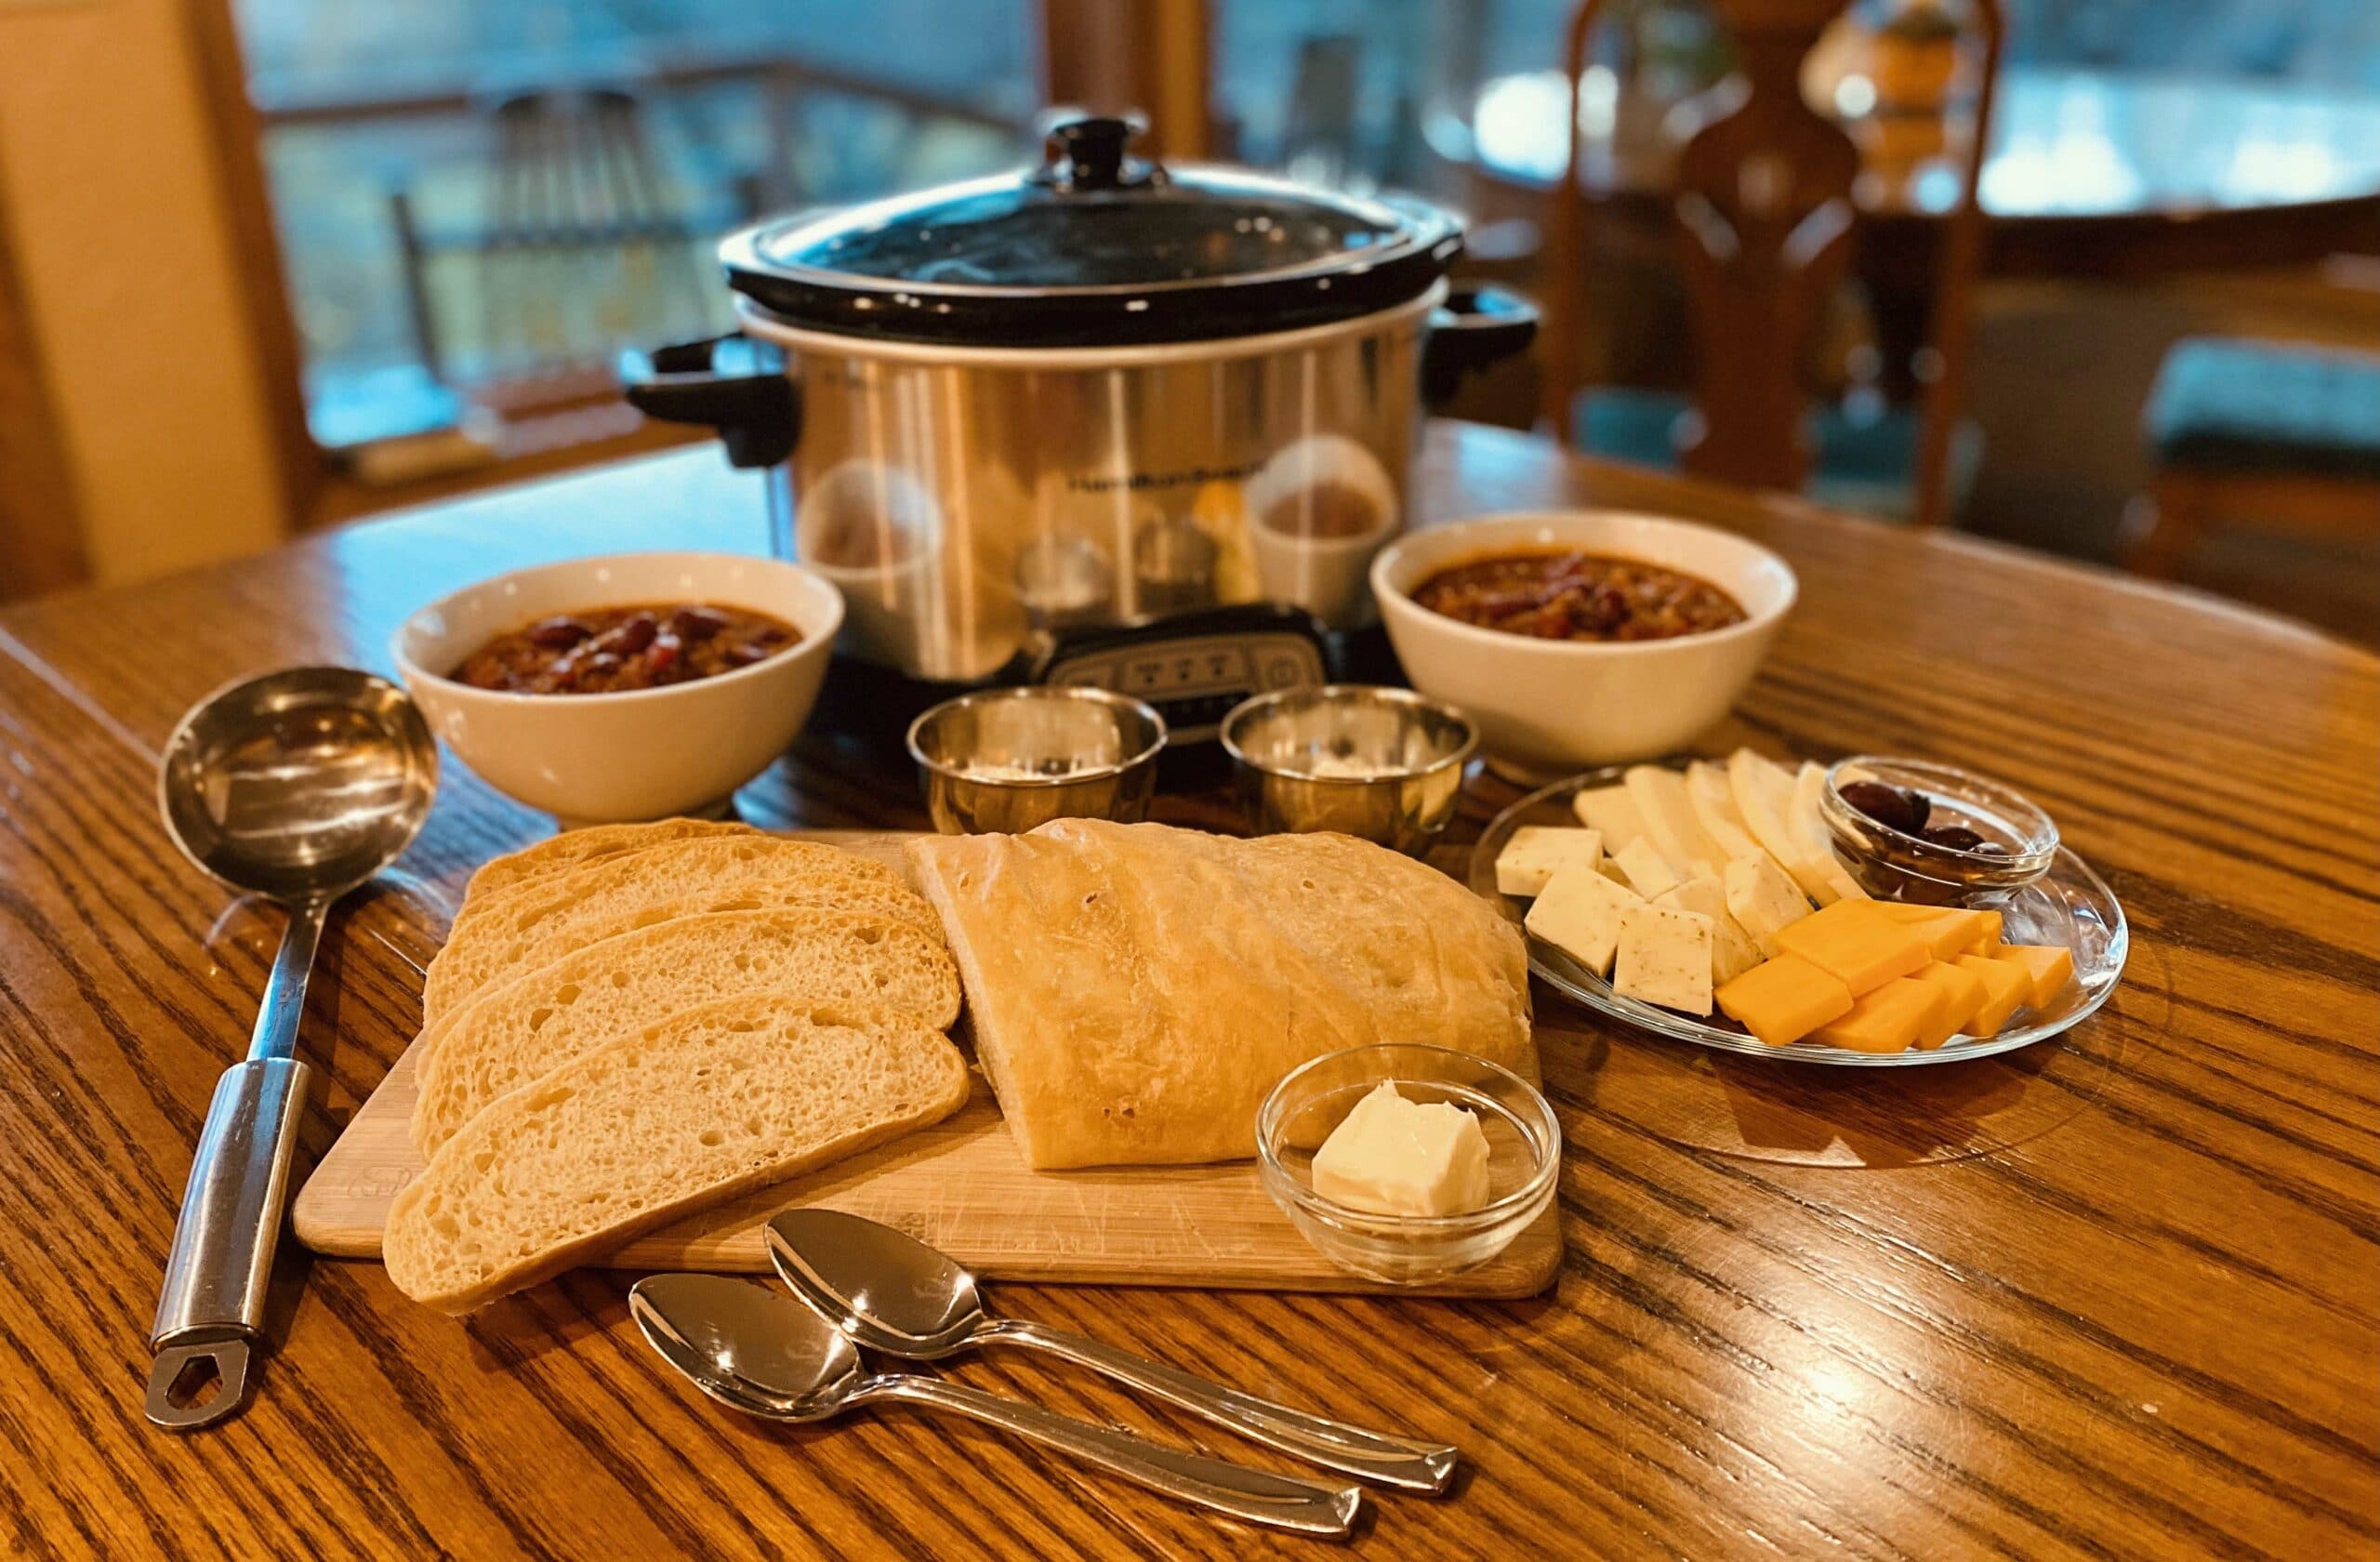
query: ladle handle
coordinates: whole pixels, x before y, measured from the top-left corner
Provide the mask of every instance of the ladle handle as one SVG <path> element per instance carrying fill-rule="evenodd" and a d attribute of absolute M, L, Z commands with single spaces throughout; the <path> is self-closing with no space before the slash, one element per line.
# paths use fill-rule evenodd
<path fill-rule="evenodd" d="M 1359 1488 L 1329 1485 L 1245 1467 L 1156 1443 L 1118 1427 L 1101 1425 L 932 1377 L 891 1374 L 866 1381 L 861 1397 L 890 1398 L 953 1411 L 1060 1450 L 1167 1496 L 1255 1523 L 1307 1534 L 1342 1536 L 1349 1533 L 1363 1499 Z"/>
<path fill-rule="evenodd" d="M 245 1396 L 250 1343 L 261 1333 L 271 1264 L 288 1190 L 288 1180 L 311 1072 L 305 1064 L 286 1057 L 250 1060 L 235 1065 L 219 1078 L 196 1150 L 177 1224 L 151 1337 L 155 1357 L 146 1410 L 153 1423 L 185 1431 L 222 1419 L 236 1410 Z M 218 1382 L 212 1397 L 192 1404 L 177 1393 L 177 1382 L 209 1366 Z"/>
<path fill-rule="evenodd" d="M 1100 1372 L 1111 1379 L 1277 1450 L 1356 1477 L 1408 1490 L 1441 1493 L 1448 1487 L 1460 1459 L 1455 1448 L 1386 1435 L 1302 1412 L 1138 1356 L 1096 1340 L 1025 1320 L 999 1319 L 979 1330 L 972 1338 L 980 1343 L 1026 1345 Z"/>
<path fill-rule="evenodd" d="M 261 1002 L 247 1057 L 219 1077 L 196 1147 L 169 1253 L 152 1333 L 152 1370 L 144 1410 L 154 1424 L 182 1432 L 224 1420 L 245 1403 L 253 1344 L 261 1334 L 272 1262 L 288 1194 L 289 1174 L 311 1082 L 311 1069 L 293 1056 L 306 989 L 328 903 L 311 900 L 293 907 Z M 212 1378 L 212 1396 L 192 1397 L 192 1383 Z"/>

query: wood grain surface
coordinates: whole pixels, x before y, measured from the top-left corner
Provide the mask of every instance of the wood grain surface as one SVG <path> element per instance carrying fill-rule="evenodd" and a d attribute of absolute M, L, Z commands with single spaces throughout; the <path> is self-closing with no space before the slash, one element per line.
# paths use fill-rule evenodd
<path fill-rule="evenodd" d="M 1253 1161 L 1214 1166 L 1115 1168 L 1035 1172 L 1025 1165 L 979 1067 L 970 1102 L 951 1119 L 648 1234 L 603 1258 L 605 1268 L 770 1272 L 762 1225 L 780 1210 L 798 1205 L 831 1207 L 894 1225 L 950 1254 L 985 1278 L 1335 1292 L 1400 1291 L 1334 1266 L 1302 1238 L 1263 1188 Z M 291 1208 L 293 1234 L 309 1248 L 329 1256 L 379 1258 L 390 1204 L 425 1164 L 409 1132 L 417 1092 L 418 1039 L 401 1055 L 305 1181 Z M 1554 1282 L 1561 1258 L 1559 1212 L 1550 1209 L 1501 1255 L 1472 1270 L 1405 1293 L 1506 1298 L 1534 1296 Z M 917 832 L 800 831 L 796 834 L 906 869 L 901 846 Z"/>
<path fill-rule="evenodd" d="M 992 1305 L 1143 1347 L 1302 1405 L 1459 1442 L 1471 1474 L 1449 1500 L 1382 1499 L 1350 1551 L 1382 1558 L 1544 1556 L 2371 1556 L 2380 1536 L 2380 662 L 2308 632 L 2203 599 L 1948 536 L 1903 534 L 1775 500 L 1574 463 L 1519 437 L 1440 426 L 1428 447 L 1425 514 L 1589 500 L 1696 515 L 1778 546 L 1802 574 L 1803 601 L 1729 734 L 1818 757 L 1861 749 L 1930 755 L 1998 774 L 2043 802 L 2125 901 L 2137 943 L 2125 989 L 2088 1026 L 2004 1061 L 1849 1078 L 1673 1048 L 1538 997 L 1565 1141 L 1563 1273 L 1549 1296 L 1512 1303 L 998 1284 Z M 1311 1555 L 1316 1546 L 1218 1524 L 972 1427 L 898 1409 L 802 1430 L 737 1420 L 689 1392 L 642 1348 L 624 1313 L 625 1275 L 583 1271 L 458 1322 L 408 1304 L 375 1265 L 283 1253 L 270 1357 L 253 1407 L 217 1432 L 174 1439 L 140 1420 L 147 1327 L 190 1148 L 216 1072 L 243 1051 L 278 922 L 237 906 L 171 851 L 151 801 L 156 749 L 181 708 L 231 676 L 309 658 L 386 666 L 389 631 L 419 601 L 517 562 L 645 544 L 763 547 L 758 487 L 698 450 L 359 527 L 281 552 L 128 589 L 51 599 L 0 613 L 0 1548 L 33 1556 Z M 428 830 L 389 880 L 333 918 L 301 1049 L 327 1078 L 304 1148 L 317 1158 L 415 1031 L 419 965 L 470 867 L 544 828 L 451 765 Z M 846 742 L 813 737 L 741 796 L 747 814 L 774 827 L 919 827 L 910 776 Z M 1260 1459 L 1260 1451 L 1036 1360 L 985 1357 L 945 1364 L 957 1379 Z M 1481 778 L 1457 827 L 1468 836 L 1512 793 Z M 1170 817 L 1218 819 L 1213 799 L 1162 799 Z"/>

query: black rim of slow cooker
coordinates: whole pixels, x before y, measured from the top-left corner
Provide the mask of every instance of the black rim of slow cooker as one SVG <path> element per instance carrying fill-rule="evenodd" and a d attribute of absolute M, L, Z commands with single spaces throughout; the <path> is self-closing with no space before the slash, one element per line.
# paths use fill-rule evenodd
<path fill-rule="evenodd" d="M 774 264 L 759 258 L 755 241 L 779 225 L 767 223 L 724 240 L 720 253 L 730 285 L 774 322 L 788 327 L 866 338 L 980 348 L 1078 348 L 1172 343 L 1264 335 L 1348 321 L 1414 300 L 1445 274 L 1462 247 L 1461 230 L 1449 216 L 1417 216 L 1414 233 L 1399 241 L 1289 271 L 1146 285 L 1056 289 L 948 288 Z"/>

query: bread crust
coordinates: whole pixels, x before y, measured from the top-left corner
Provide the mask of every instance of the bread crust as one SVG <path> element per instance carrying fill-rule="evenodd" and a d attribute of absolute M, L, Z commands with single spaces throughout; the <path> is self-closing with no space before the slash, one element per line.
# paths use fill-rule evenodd
<path fill-rule="evenodd" d="M 1028 1167 L 1197 1163 L 1251 1157 L 1254 1117 L 1263 1096 L 1290 1068 L 1333 1051 L 1381 1041 L 1421 1041 L 1473 1052 L 1535 1079 L 1525 947 L 1513 925 L 1478 896 L 1428 866 L 1348 836 L 1316 833 L 1236 840 L 1170 827 L 1067 818 L 1024 835 L 923 838 L 906 848 L 917 881 L 941 916 L 965 987 L 977 1052 Z"/>
<path fill-rule="evenodd" d="M 506 1096 L 474 1118 L 391 1202 L 382 1253 L 392 1281 L 416 1300 L 449 1314 L 461 1314 L 589 1261 L 654 1228 L 950 1117 L 970 1094 L 967 1065 L 947 1039 L 904 1015 L 861 1006 L 745 998 L 704 1005 L 610 1042 Z M 823 1108 L 811 1100 L 799 1122 L 762 1125 L 778 1132 L 737 1138 L 735 1113 L 748 1113 L 752 1089 L 796 1091 L 839 1059 L 844 1064 Z M 489 1264 L 475 1261 L 473 1243 L 503 1237 L 502 1220 L 519 1218 L 518 1199 L 543 1176 L 563 1213 L 540 1244 Z M 887 1085 L 872 1064 L 902 1064 L 917 1078 Z M 664 1112 L 683 1119 L 655 1130 Z"/>

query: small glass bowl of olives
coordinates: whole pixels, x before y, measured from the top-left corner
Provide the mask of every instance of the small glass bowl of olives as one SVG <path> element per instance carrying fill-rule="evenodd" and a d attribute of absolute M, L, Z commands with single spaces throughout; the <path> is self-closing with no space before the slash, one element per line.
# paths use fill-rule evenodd
<path fill-rule="evenodd" d="M 1936 905 L 1957 905 L 1986 893 L 2012 891 L 2046 874 L 2059 847 L 2058 831 L 2047 814 L 2010 788 L 1952 766 L 1925 761 L 1860 756 L 1839 761 L 1828 771 L 1818 807 L 1835 844 L 1862 886 L 1879 898 Z"/>

